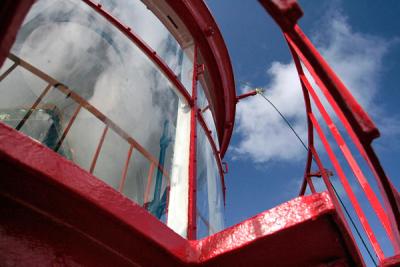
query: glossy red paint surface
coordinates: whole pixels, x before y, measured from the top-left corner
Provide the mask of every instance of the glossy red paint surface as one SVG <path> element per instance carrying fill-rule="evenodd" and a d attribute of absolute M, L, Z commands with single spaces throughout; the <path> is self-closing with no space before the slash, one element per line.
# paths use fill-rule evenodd
<path fill-rule="evenodd" d="M 16 0 L 2 0 L 0 3 L 0 59 L 0 66 L 2 65 L 9 51 L 15 40 L 17 32 L 23 21 L 31 6 L 34 2 L 34 0 L 14 1 Z"/>
<path fill-rule="evenodd" d="M 258 0 L 270 14 L 281 28 L 292 52 L 294 59 L 303 63 L 344 126 L 350 138 L 354 143 L 362 156 L 369 166 L 376 179 L 385 207 L 384 211 L 377 198 L 367 184 L 363 187 L 368 199 L 386 230 L 397 254 L 400 250 L 400 206 L 396 198 L 397 190 L 392 186 L 390 181 L 382 167 L 371 145 L 372 141 L 379 136 L 379 132 L 367 113 L 359 104 L 339 78 L 330 67 L 301 29 L 297 24 L 297 20 L 301 17 L 302 13 L 301 9 L 295 1 L 288 2 L 282 1 Z M 336 142 L 341 149 L 352 170 L 361 184 L 365 184 L 365 178 L 350 152 L 335 128 L 330 120 L 329 116 L 325 116 L 323 108 L 319 104 L 319 108 L 326 122 L 333 133 Z M 304 74 L 300 69 L 300 65 L 296 63 L 297 68 L 301 79 L 303 90 L 307 85 Z M 307 90 L 310 92 L 316 102 L 313 92 L 308 85 Z M 301 192 L 303 192 L 305 187 L 303 183 Z"/>
<path fill-rule="evenodd" d="M 188 172 L 189 170 L 188 178 L 189 176 L 188 197 L 188 223 L 187 236 L 189 240 L 195 240 L 197 235 L 197 195 L 196 191 L 197 187 L 197 121 L 198 111 L 197 113 L 198 105 L 197 101 L 198 83 L 198 53 L 197 46 L 195 46 L 194 51 L 193 69 L 192 84 L 192 89 L 193 105 L 191 110 L 190 127 L 190 136 L 189 159 L 189 165 Z"/>
<path fill-rule="evenodd" d="M 25 266 L 30 262 L 39 262 L 43 266 L 51 266 L 58 263 L 79 264 L 86 266 L 106 266 L 111 262 L 119 263 L 119 266 L 248 266 L 308 266 L 340 260 L 345 260 L 350 267 L 355 262 L 362 264 L 353 243 L 349 242 L 349 235 L 338 218 L 328 195 L 324 193 L 295 199 L 228 229 L 200 241 L 189 241 L 182 238 L 142 208 L 84 170 L 28 137 L 0 123 L 0 210 L 9 216 L 1 216 L 0 261 Z M 285 253 L 293 261 L 282 261 L 279 253 Z M 301 244 L 292 240 L 302 240 Z"/>

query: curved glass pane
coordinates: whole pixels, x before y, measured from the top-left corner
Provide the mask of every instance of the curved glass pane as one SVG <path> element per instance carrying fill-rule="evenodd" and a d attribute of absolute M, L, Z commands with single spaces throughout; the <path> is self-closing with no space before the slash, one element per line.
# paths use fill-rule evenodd
<path fill-rule="evenodd" d="M 187 161 L 177 160 L 174 150 L 180 150 L 181 142 L 175 143 L 177 132 L 190 131 L 187 126 L 177 131 L 178 114 L 185 106 L 186 101 L 177 94 L 176 90 L 152 62 L 129 40 L 102 17 L 81 1 L 77 0 L 40 0 L 35 3 L 22 26 L 9 56 L 11 60 L 20 64 L 0 84 L 0 120 L 20 130 L 71 160 L 148 209 L 155 216 L 166 222 L 166 216 L 169 180 L 174 167 L 187 168 Z M 0 73 L 4 73 L 9 66 L 10 62 L 2 67 Z"/>
<path fill-rule="evenodd" d="M 216 128 L 214 119 L 211 110 L 209 106 L 209 103 L 207 99 L 202 85 L 200 81 L 198 84 L 198 105 L 200 110 L 201 108 L 202 115 L 206 123 L 208 128 L 211 132 L 212 137 L 216 146 L 219 150 L 219 141 Z"/>
<path fill-rule="evenodd" d="M 191 74 L 188 80 L 188 74 L 191 72 L 193 64 L 188 55 L 193 55 L 193 46 L 186 48 L 183 50 L 175 38 L 165 26 L 142 1 L 118 0 L 101 0 L 102 8 L 109 12 L 123 24 L 130 27 L 135 34 L 136 34 L 158 54 L 181 81 L 183 85 L 187 88 L 189 93 L 191 93 Z"/>
<path fill-rule="evenodd" d="M 224 228 L 224 209 L 222 185 L 218 167 L 213 151 L 203 129 L 199 123 L 197 125 L 197 237 L 202 238 L 220 231 Z"/>

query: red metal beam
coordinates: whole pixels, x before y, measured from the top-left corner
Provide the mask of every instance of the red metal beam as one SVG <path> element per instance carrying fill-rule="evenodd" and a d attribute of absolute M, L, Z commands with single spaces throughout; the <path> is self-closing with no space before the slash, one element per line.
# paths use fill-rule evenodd
<path fill-rule="evenodd" d="M 374 175 L 380 190 L 387 211 L 391 220 L 393 236 L 396 240 L 395 245 L 395 250 L 399 252 L 400 244 L 400 208 L 396 201 L 394 192 L 389 179 L 380 164 L 379 160 L 371 147 L 371 141 L 380 135 L 378 130 L 365 112 L 352 96 L 348 90 L 330 68 L 297 25 L 294 28 L 295 34 L 284 33 L 288 42 L 293 49 L 307 68 L 342 123 L 345 127 L 350 137 L 368 164 Z M 333 75 L 330 79 L 334 79 L 334 84 L 326 78 L 328 74 Z M 305 44 L 307 48 L 303 46 L 298 47 L 296 41 L 301 40 L 300 44 Z M 309 49 L 310 53 L 302 54 L 304 49 Z M 326 72 L 324 76 L 320 76 L 321 69 Z M 308 57 L 312 59 L 315 57 L 319 60 L 311 61 Z M 312 51 L 316 55 L 309 55 Z M 337 95 L 340 93 L 344 95 Z"/>
<path fill-rule="evenodd" d="M 105 183 L 49 149 L 0 122 L 0 172 L 5 175 L 0 176 L 0 210 L 7 208 L 6 216 L 0 216 L 0 226 L 5 225 L 11 231 L 0 231 L 0 248 L 8 253 L 2 255 L 7 259 L 32 265 L 30 260 L 34 259 L 40 264 L 62 260 L 75 259 L 83 265 L 96 266 L 108 266 L 112 263 L 121 266 L 147 266 L 152 264 L 158 266 L 282 266 L 315 266 L 337 259 L 343 259 L 350 266 L 364 266 L 354 244 L 346 242 L 349 238 L 349 232 L 344 229 L 342 221 L 338 219 L 336 212 L 329 197 L 326 193 L 297 198 L 258 215 L 223 231 L 198 241 L 189 241 L 181 237 L 143 209 Z M 292 242 L 301 238 L 302 242 Z"/>
<path fill-rule="evenodd" d="M 293 59 L 296 65 L 300 80 L 303 91 L 306 90 L 307 94 L 310 93 L 315 103 L 321 114 L 328 126 L 334 138 L 346 159 L 350 166 L 352 171 L 356 177 L 363 190 L 372 206 L 374 210 L 384 227 L 394 246 L 396 246 L 396 241 L 395 241 L 392 233 L 389 219 L 386 214 L 378 199 L 366 179 L 361 170 L 361 169 L 355 160 L 336 126 L 322 104 L 318 96 L 306 77 L 304 73 L 301 65 L 300 60 L 295 51 L 288 40 L 289 47 L 292 53 Z M 308 99 L 309 102 L 309 96 Z"/>
<path fill-rule="evenodd" d="M 198 72 L 198 56 L 197 45 L 194 48 L 193 70 L 192 85 L 192 89 L 193 105 L 191 110 L 190 127 L 190 137 L 189 160 L 189 176 L 188 210 L 188 221 L 187 238 L 190 240 L 195 240 L 197 235 L 197 216 L 196 218 L 197 210 L 197 123 L 198 111 L 197 94 Z"/>
<path fill-rule="evenodd" d="M 100 138 L 99 142 L 94 155 L 92 161 L 89 171 L 91 173 L 93 173 L 94 170 L 96 165 L 97 161 L 99 155 L 104 142 L 104 140 L 109 128 L 106 124 L 105 127 Z"/>
<path fill-rule="evenodd" d="M 246 93 L 240 95 L 236 97 L 236 101 L 239 102 L 240 100 L 248 97 L 257 95 L 257 91 L 255 90 L 251 90 L 253 91 L 250 91 Z"/>
<path fill-rule="evenodd" d="M 400 242 L 400 206 L 396 201 L 395 192 L 392 187 L 389 179 L 386 175 L 376 155 L 371 146 L 371 142 L 379 136 L 379 132 L 373 122 L 351 94 L 339 78 L 330 67 L 301 29 L 297 24 L 297 20 L 301 17 L 302 13 L 301 9 L 298 4 L 294 1 L 284 7 L 279 7 L 275 1 L 267 0 L 258 0 L 270 14 L 281 28 L 288 42 L 298 56 L 307 68 L 331 105 L 339 118 L 342 122 L 351 138 L 371 169 L 377 181 L 387 211 L 391 220 L 392 229 L 393 235 L 396 240 L 395 250 L 399 252 Z"/>

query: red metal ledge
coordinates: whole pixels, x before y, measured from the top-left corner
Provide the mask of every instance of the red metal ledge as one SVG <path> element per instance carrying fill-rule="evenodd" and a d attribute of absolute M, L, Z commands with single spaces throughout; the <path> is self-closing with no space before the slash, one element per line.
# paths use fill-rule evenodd
<path fill-rule="evenodd" d="M 0 216 L 0 263 L 4 266 L 30 266 L 35 265 L 46 266 L 79 264 L 88 266 L 267 266 L 324 266 L 331 264 L 346 264 L 341 266 L 362 266 L 362 261 L 349 235 L 338 218 L 327 193 L 297 198 L 205 239 L 197 241 L 186 241 L 152 216 L 146 211 L 95 177 L 28 137 L 5 125 L 0 123 L 0 211 L 4 216 Z"/>

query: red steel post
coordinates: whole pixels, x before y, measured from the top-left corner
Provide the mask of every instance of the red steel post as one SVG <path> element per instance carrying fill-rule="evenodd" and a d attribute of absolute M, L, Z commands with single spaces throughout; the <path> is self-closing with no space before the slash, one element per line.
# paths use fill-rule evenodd
<path fill-rule="evenodd" d="M 15 61 L 12 65 L 12 66 L 9 67 L 0 77 L 0 82 L 10 74 L 18 65 L 17 61 L 16 63 Z"/>
<path fill-rule="evenodd" d="M 128 171 L 129 165 L 129 164 L 133 150 L 134 147 L 131 143 L 130 145 L 127 156 L 124 167 L 122 174 L 121 180 L 120 182 L 119 189 L 118 187 L 119 192 L 123 192 L 124 187 Z"/>
<path fill-rule="evenodd" d="M 26 0 L 22 1 L 8 0 L 2 0 L 0 4 L 0 67 L 5 60 L 9 51 L 14 43 L 18 31 L 23 21 L 31 6 L 36 0 Z"/>
<path fill-rule="evenodd" d="M 198 65 L 197 58 L 198 52 L 198 48 L 195 44 L 194 50 L 193 65 L 192 89 L 193 107 L 192 105 L 190 124 L 190 139 L 189 162 L 189 182 L 188 205 L 188 221 L 187 238 L 190 240 L 195 240 L 197 235 L 197 173 L 197 119 L 198 115 L 197 94 L 198 70 Z"/>
<path fill-rule="evenodd" d="M 57 143 L 54 149 L 55 152 L 56 150 L 56 153 L 61 146 L 72 125 L 74 122 L 79 112 L 82 107 L 83 106 L 79 105 L 78 106 L 73 114 L 73 115 L 70 120 L 62 135 L 60 139 Z"/>
<path fill-rule="evenodd" d="M 146 187 L 145 191 L 144 200 L 144 204 L 146 204 L 149 200 L 150 189 L 151 187 L 154 171 L 155 165 L 152 161 L 150 164 L 148 175 Z"/>
<path fill-rule="evenodd" d="M 23 118 L 16 127 L 16 130 L 20 130 L 31 115 L 42 100 L 44 97 L 49 91 L 52 87 L 51 83 L 50 85 L 49 83 L 44 90 L 40 95 L 35 101 L 34 103 L 28 111 Z"/>
<path fill-rule="evenodd" d="M 92 173 L 93 173 L 94 169 L 96 165 L 97 161 L 99 155 L 104 142 L 105 137 L 109 128 L 106 124 L 102 134 L 95 152 L 90 168 L 89 172 Z"/>

